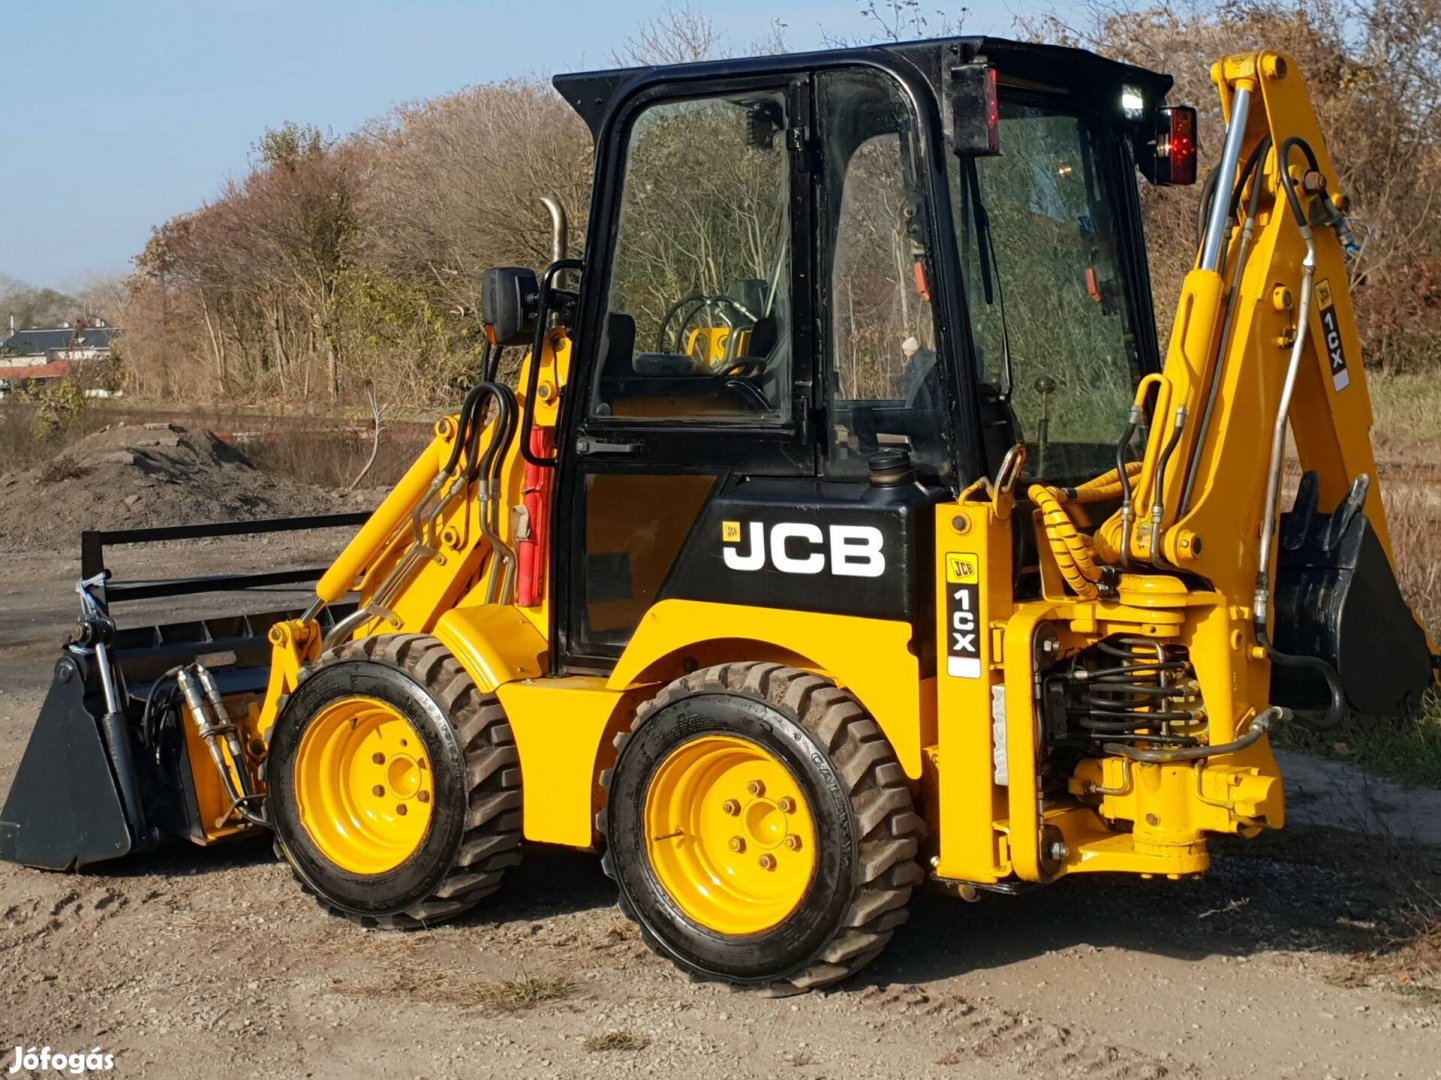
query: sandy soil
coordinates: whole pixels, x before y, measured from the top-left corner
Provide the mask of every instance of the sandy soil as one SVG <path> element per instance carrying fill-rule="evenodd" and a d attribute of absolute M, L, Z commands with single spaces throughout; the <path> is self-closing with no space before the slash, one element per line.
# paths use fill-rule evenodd
<path fill-rule="evenodd" d="M 16 1045 L 114 1053 L 116 1076 L 618 1076 L 651 1074 L 814 1077 L 1441 1077 L 1441 995 L 1407 994 L 1414 946 L 1383 865 L 1409 865 L 1417 851 L 1396 833 L 1437 827 L 1437 804 L 1346 770 L 1299 762 L 1298 827 L 1250 845 L 1222 845 L 1212 874 L 1200 882 L 1076 879 L 1033 893 L 974 904 L 923 892 L 889 950 L 862 975 L 833 991 L 780 1000 L 690 983 L 640 945 L 592 855 L 533 847 L 498 896 L 458 924 L 416 934 L 366 933 L 320 911 L 261 844 L 213 850 L 177 848 L 72 876 L 0 866 L 0 1070 L 11 1066 Z M 72 557 L 32 553 L 0 561 L 0 791 L 8 787 L 45 689 L 58 638 L 73 613 Z M 297 541 L 267 548 L 232 540 L 132 556 L 142 566 L 201 572 L 307 556 Z M 571 983 L 568 995 L 511 1012 L 493 1001 L 495 982 L 527 978 Z M 587 1039 L 628 1032 L 639 1049 L 587 1049 Z"/>

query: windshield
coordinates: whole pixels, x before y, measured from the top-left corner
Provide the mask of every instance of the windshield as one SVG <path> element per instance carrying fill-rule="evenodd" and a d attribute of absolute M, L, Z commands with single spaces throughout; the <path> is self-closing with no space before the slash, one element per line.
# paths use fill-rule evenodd
<path fill-rule="evenodd" d="M 1101 129 L 1088 119 L 1045 105 L 1002 101 L 999 157 L 950 158 L 952 196 L 980 380 L 1008 397 L 1022 441 L 1029 447 L 1028 474 L 1039 479 L 1081 479 L 1103 471 L 1114 462 L 1115 444 L 1127 418 L 1139 369 L 1134 318 L 1126 288 Z"/>

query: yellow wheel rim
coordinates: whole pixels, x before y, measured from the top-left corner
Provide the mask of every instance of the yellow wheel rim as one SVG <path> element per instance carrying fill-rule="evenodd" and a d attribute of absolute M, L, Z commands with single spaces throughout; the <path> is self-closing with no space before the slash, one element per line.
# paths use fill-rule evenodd
<path fill-rule="evenodd" d="M 303 825 L 311 840 L 330 861 L 353 874 L 383 874 L 401 865 L 422 847 L 432 818 L 434 779 L 421 738 L 402 712 L 390 704 L 371 698 L 353 697 L 331 703 L 309 725 L 299 747 L 295 770 L 295 792 Z"/>
<path fill-rule="evenodd" d="M 710 735 L 684 743 L 659 764 L 647 789 L 644 818 L 647 851 L 655 877 L 670 897 L 695 923 L 727 935 L 756 934 L 782 923 L 802 902 L 814 876 L 817 860 L 816 833 L 812 811 L 795 777 L 778 758 L 754 742 L 731 736 Z"/>

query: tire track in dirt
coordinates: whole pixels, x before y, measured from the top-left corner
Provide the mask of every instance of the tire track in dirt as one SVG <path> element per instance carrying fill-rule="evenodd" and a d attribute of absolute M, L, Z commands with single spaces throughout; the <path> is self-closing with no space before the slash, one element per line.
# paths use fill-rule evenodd
<path fill-rule="evenodd" d="M 1163 1077 L 1198 1078 L 1202 1075 L 1189 1065 L 1172 1062 L 1116 1044 L 1082 1028 L 1055 1023 L 1031 1012 L 1007 1009 L 985 999 L 968 998 L 949 992 L 935 992 L 919 986 L 894 985 L 868 988 L 857 996 L 866 1007 L 930 1018 L 941 1023 L 945 1034 L 941 1041 L 946 1048 L 937 1056 L 936 1065 L 974 1064 L 977 1059 L 1020 1067 L 1032 1080 L 1065 1080 L 1076 1076 L 1103 1080 L 1159 1080 Z"/>
<path fill-rule="evenodd" d="M 35 943 L 40 943 L 43 949 L 61 946 L 61 940 L 78 934 L 92 936 L 100 925 L 119 914 L 130 902 L 121 891 L 106 885 L 85 888 L 69 887 L 54 901 L 34 899 L 7 906 L 0 920 L 0 954 Z"/>

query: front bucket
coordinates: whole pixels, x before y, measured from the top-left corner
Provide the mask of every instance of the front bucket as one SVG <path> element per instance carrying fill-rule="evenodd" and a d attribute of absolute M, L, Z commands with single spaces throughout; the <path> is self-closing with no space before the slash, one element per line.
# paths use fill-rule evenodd
<path fill-rule="evenodd" d="M 55 675 L 0 816 L 0 859 L 40 868 L 65 870 L 122 856 L 133 850 L 132 831 L 124 812 L 98 720 L 106 711 L 102 694 L 87 690 L 89 657 L 69 653 L 56 664 Z"/>

